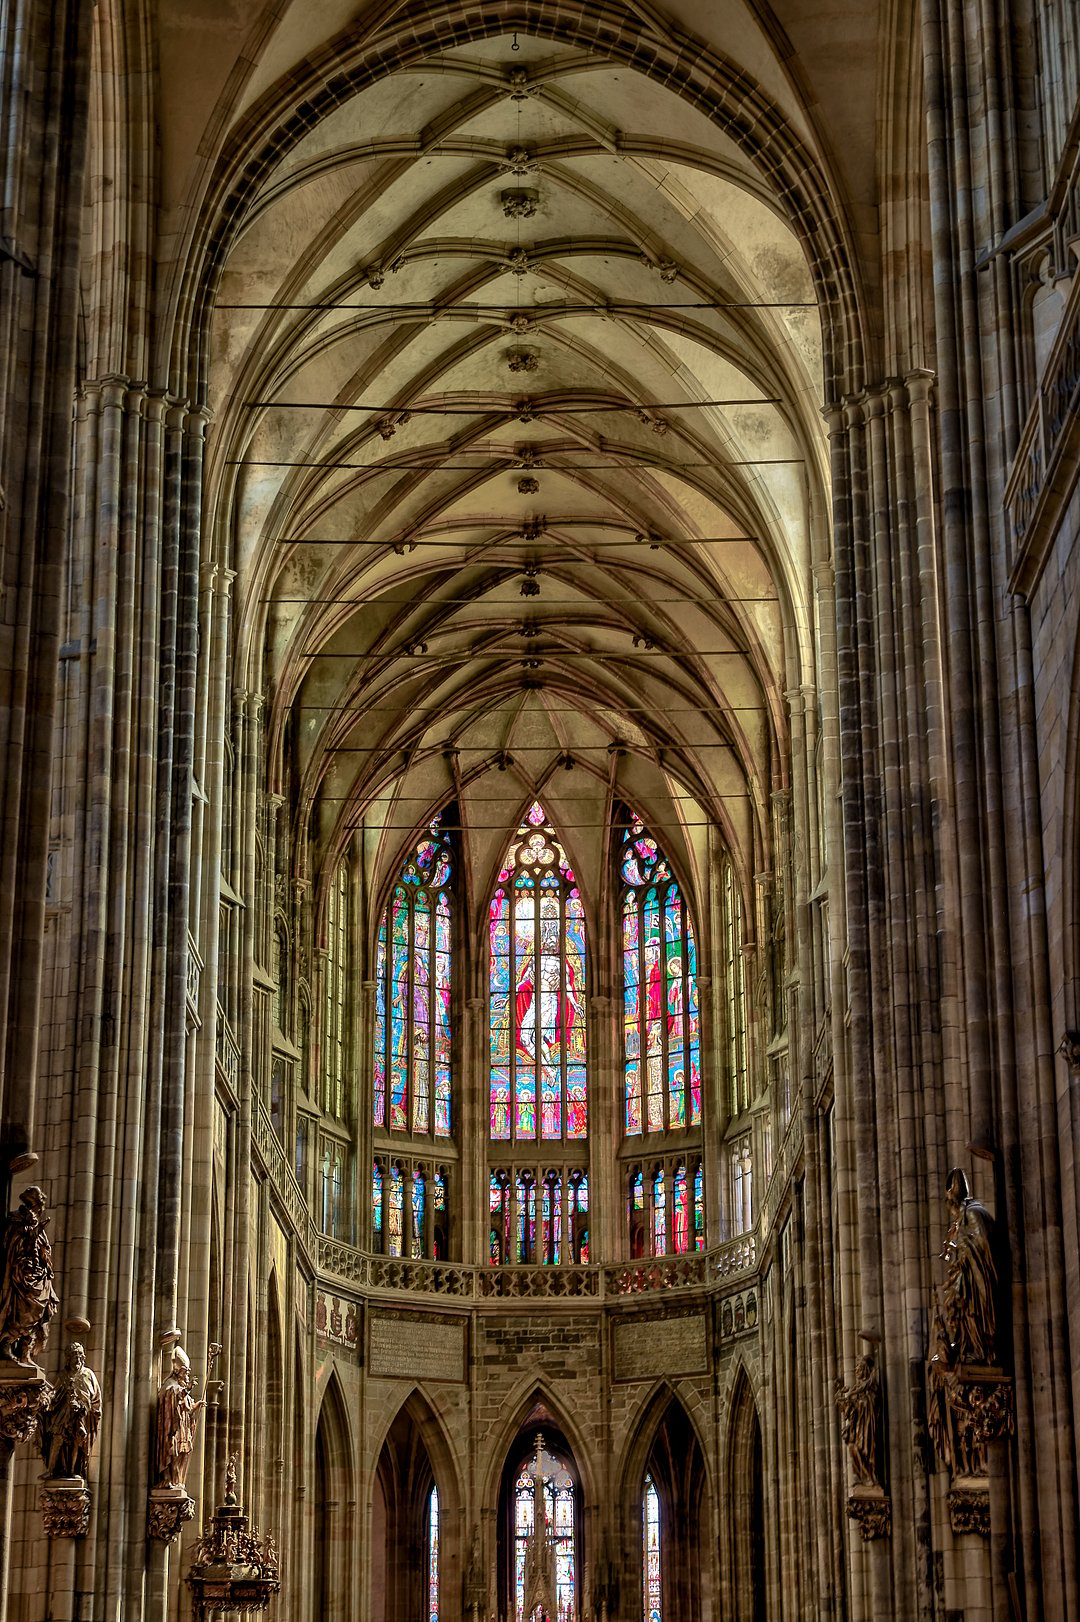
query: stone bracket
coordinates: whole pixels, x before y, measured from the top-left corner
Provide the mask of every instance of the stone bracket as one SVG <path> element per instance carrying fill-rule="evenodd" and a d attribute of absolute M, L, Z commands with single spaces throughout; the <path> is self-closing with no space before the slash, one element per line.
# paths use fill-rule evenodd
<path fill-rule="evenodd" d="M 891 1536 L 891 1501 L 881 1487 L 861 1486 L 853 1490 L 847 1499 L 847 1514 L 858 1523 L 862 1541 L 870 1541 Z"/>
<path fill-rule="evenodd" d="M 193 1519 L 196 1509 L 196 1501 L 182 1489 L 166 1489 L 151 1489 L 148 1500 L 147 1532 L 150 1539 L 168 1543 L 177 1537 L 185 1524 Z"/>
<path fill-rule="evenodd" d="M 89 1530 L 91 1497 L 82 1478 L 46 1478 L 41 1481 L 39 1503 L 45 1534 L 51 1538 L 83 1538 Z"/>

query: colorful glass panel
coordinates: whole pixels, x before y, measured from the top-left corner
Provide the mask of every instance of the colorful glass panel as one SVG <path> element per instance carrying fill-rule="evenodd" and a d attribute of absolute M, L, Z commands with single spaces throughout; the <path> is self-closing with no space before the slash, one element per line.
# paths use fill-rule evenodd
<path fill-rule="evenodd" d="M 660 1511 L 659 1498 L 654 1484 L 650 1476 L 646 1476 L 643 1497 L 643 1526 L 644 1622 L 662 1622 L 660 1526 Z"/>
<path fill-rule="evenodd" d="M 399 1258 L 402 1254 L 404 1205 L 404 1182 L 401 1171 L 397 1164 L 390 1167 L 389 1176 L 387 1226 L 387 1251 L 390 1256 Z"/>
<path fill-rule="evenodd" d="M 631 813 L 620 846 L 620 876 L 624 885 L 622 907 L 624 1075 L 624 1131 L 629 1136 L 701 1126 L 700 1028 L 696 944 L 688 909 L 667 862 L 639 818 Z"/>
<path fill-rule="evenodd" d="M 439 1498 L 437 1487 L 433 1485 L 429 1499 L 428 1532 L 428 1622 L 439 1622 L 439 1533 L 440 1529 L 439 1506 Z"/>
<path fill-rule="evenodd" d="M 542 806 L 533 802 L 506 854 L 490 907 L 490 1137 L 495 1141 L 560 1141 L 585 1139 L 588 1128 L 585 981 L 585 914 L 573 874 Z"/>
<path fill-rule="evenodd" d="M 446 1138 L 451 1135 L 452 1069 L 452 905 L 448 886 L 453 872 L 449 836 L 441 827 L 441 816 L 436 816 L 402 868 L 381 922 L 376 957 L 376 999 L 373 1074 L 374 1123 L 395 1132 Z"/>
<path fill-rule="evenodd" d="M 703 1167 L 699 1164 L 696 1169 L 694 1177 L 694 1249 L 700 1252 L 705 1248 L 704 1191 L 703 1182 Z"/>
<path fill-rule="evenodd" d="M 680 1162 L 676 1168 L 673 1180 L 673 1248 L 676 1254 L 686 1254 L 689 1249 L 689 1196 L 686 1167 Z"/>
<path fill-rule="evenodd" d="M 425 1173 L 418 1168 L 413 1172 L 412 1187 L 412 1222 L 410 1238 L 410 1246 L 411 1254 L 414 1259 L 421 1259 L 424 1254 L 426 1187 Z"/>
<path fill-rule="evenodd" d="M 557 1613 L 549 1622 L 572 1622 L 577 1615 L 577 1573 L 574 1529 L 575 1517 L 575 1491 L 572 1479 L 564 1464 L 545 1449 L 542 1455 L 542 1494 L 546 1534 L 554 1543 Z M 525 1580 L 527 1549 L 534 1523 L 535 1505 L 534 1461 L 530 1458 L 523 1466 L 514 1487 L 514 1593 L 516 1622 L 525 1622 Z"/>
<path fill-rule="evenodd" d="M 381 1171 L 378 1163 L 374 1161 L 372 1180 L 372 1213 L 373 1247 L 376 1251 L 381 1251 L 383 1234 L 383 1180 Z"/>
<path fill-rule="evenodd" d="M 657 1256 L 665 1255 L 667 1246 L 667 1223 L 665 1177 L 662 1169 L 656 1172 L 653 1178 L 653 1254 Z"/>

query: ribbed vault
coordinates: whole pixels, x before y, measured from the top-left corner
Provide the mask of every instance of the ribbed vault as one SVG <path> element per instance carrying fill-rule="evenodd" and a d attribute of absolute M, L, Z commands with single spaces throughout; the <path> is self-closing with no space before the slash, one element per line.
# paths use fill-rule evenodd
<path fill-rule="evenodd" d="M 609 54 L 510 29 L 367 75 L 298 133 L 295 110 L 277 162 L 262 159 L 239 221 L 234 214 L 214 288 L 209 403 L 216 421 L 208 466 L 212 508 L 229 530 L 237 578 L 237 653 L 267 693 L 271 772 L 300 786 L 298 817 L 318 869 L 361 828 L 368 886 L 377 894 L 424 822 L 449 802 L 461 813 L 470 899 L 480 904 L 526 796 L 542 794 L 586 887 L 599 875 L 614 800 L 639 808 L 701 899 L 710 828 L 717 828 L 748 875 L 769 851 L 769 794 L 789 773 L 785 689 L 812 684 L 811 515 L 823 511 L 822 344 L 816 281 L 765 165 L 700 105 Z"/>

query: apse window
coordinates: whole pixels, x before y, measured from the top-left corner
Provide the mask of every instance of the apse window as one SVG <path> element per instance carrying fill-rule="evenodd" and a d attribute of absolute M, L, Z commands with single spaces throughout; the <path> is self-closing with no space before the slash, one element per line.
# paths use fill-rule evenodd
<path fill-rule="evenodd" d="M 447 1138 L 451 1135 L 452 1049 L 451 973 L 452 969 L 452 848 L 441 815 L 436 816 L 402 867 L 381 920 L 376 953 L 373 1106 L 375 1126 L 396 1133 Z"/>
<path fill-rule="evenodd" d="M 587 1137 L 587 1070 L 585 996 L 585 915 L 581 896 L 563 850 L 541 804 L 533 802 L 506 853 L 490 905 L 490 1137 L 495 1142 L 574 1142 Z"/>
<path fill-rule="evenodd" d="M 700 1033 L 696 941 L 690 914 L 667 860 L 639 817 L 631 813 L 620 846 L 622 936 L 625 1133 L 629 1137 L 701 1125 Z"/>

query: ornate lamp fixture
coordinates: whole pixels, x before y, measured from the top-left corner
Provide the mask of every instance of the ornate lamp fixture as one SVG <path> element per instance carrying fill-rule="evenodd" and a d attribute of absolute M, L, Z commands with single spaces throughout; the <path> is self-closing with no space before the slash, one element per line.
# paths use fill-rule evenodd
<path fill-rule="evenodd" d="M 233 1612 L 252 1613 L 266 1610 L 273 1595 L 281 1590 L 276 1548 L 271 1534 L 261 1541 L 255 1532 L 249 1532 L 247 1518 L 236 1498 L 236 1455 L 232 1455 L 226 1470 L 224 1499 L 195 1548 L 192 1566 L 186 1581 L 192 1593 L 194 1618 L 200 1622 L 210 1613 Z"/>

